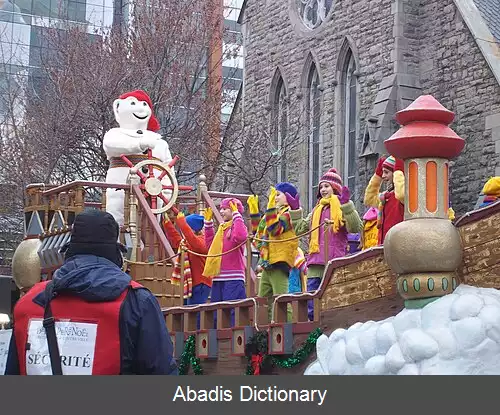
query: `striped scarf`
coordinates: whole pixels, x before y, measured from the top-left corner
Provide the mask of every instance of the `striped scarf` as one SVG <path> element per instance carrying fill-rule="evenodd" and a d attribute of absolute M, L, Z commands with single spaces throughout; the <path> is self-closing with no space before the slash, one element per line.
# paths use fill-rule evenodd
<path fill-rule="evenodd" d="M 480 207 L 482 207 L 495 202 L 499 199 L 498 198 L 497 196 L 487 195 L 489 196 L 485 196 L 482 203 Z"/>
<path fill-rule="evenodd" d="M 186 253 L 184 257 L 184 287 L 183 298 L 186 299 L 192 297 L 192 292 L 193 284 L 191 272 L 191 268 L 188 254 Z M 175 260 L 174 269 L 172 274 L 171 281 L 173 285 L 179 286 L 181 281 L 181 256 L 180 254 L 181 250 L 179 247 L 178 255 Z"/>
<path fill-rule="evenodd" d="M 379 194 L 379 202 L 377 214 L 377 228 L 381 230 L 383 218 L 383 212 L 386 201 L 385 194 L 386 196 L 386 192 L 383 192 Z"/>
<path fill-rule="evenodd" d="M 267 230 L 266 214 L 261 219 L 257 228 L 256 235 L 257 238 L 264 240 L 264 242 L 259 241 L 255 244 L 256 248 L 260 251 L 260 255 L 259 264 L 264 268 L 269 267 L 269 242 L 267 242 L 269 239 L 269 234 Z M 290 209 L 287 204 L 286 206 L 279 207 L 277 213 L 278 218 Z"/>

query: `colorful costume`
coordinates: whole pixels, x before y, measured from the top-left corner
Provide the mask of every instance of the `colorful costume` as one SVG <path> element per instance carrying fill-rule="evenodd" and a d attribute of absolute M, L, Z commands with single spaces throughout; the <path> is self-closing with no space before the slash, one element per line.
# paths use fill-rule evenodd
<path fill-rule="evenodd" d="M 328 231 L 328 246 L 325 248 L 325 235 L 324 228 L 320 227 L 311 233 L 307 261 L 307 291 L 314 291 L 319 288 L 324 272 L 327 260 L 345 256 L 348 251 L 348 233 L 360 233 L 362 228 L 362 223 L 353 203 L 349 198 L 350 194 L 347 187 L 343 187 L 341 177 L 333 167 L 322 176 L 318 184 L 318 189 L 323 182 L 330 184 L 335 193 L 328 198 L 322 198 L 318 190 L 318 202 L 309 216 L 301 225 L 298 231 L 301 234 L 316 227 L 327 220 L 332 222 Z M 309 301 L 308 307 L 309 319 L 313 320 L 313 302 Z"/>
<path fill-rule="evenodd" d="M 390 228 L 404 220 L 404 194 L 405 180 L 403 171 L 404 165 L 402 160 L 397 160 L 392 156 L 380 159 L 375 173 L 372 177 L 365 191 L 364 205 L 378 208 L 378 245 L 382 245 L 386 235 Z M 382 169 L 385 168 L 393 172 L 393 181 L 390 185 L 389 190 L 384 192 L 380 193 L 380 189 L 382 182 Z"/>
<path fill-rule="evenodd" d="M 378 220 L 377 222 L 378 211 L 374 207 L 370 207 L 367 211 L 363 217 L 364 224 L 362 236 L 362 241 L 361 243 L 362 247 L 362 251 L 378 245 Z"/>
<path fill-rule="evenodd" d="M 289 293 L 289 272 L 294 268 L 299 246 L 298 239 L 293 239 L 296 235 L 290 215 L 290 207 L 286 205 L 277 207 L 275 201 L 276 191 L 291 195 L 293 198 L 297 197 L 297 189 L 289 183 L 284 182 L 276 185 L 271 191 L 267 208 L 265 215 L 261 217 L 257 208 L 251 208 L 252 229 L 257 238 L 264 240 L 256 242 L 256 246 L 260 253 L 259 264 L 263 269 L 259 287 L 259 297 L 268 297 L 269 311 L 269 318 L 272 313 L 271 307 L 273 295 Z M 291 308 L 288 313 L 288 318 L 291 319 Z M 285 241 L 283 242 L 270 242 L 272 241 Z"/>
<path fill-rule="evenodd" d="M 239 200 L 235 199 L 224 199 L 221 203 L 221 208 L 229 208 L 231 202 L 235 204 L 238 210 L 234 211 L 232 220 L 220 224 L 216 234 L 214 230 L 213 220 L 205 220 L 205 235 L 206 245 L 210 247 L 209 251 L 209 255 L 215 255 L 228 252 L 221 256 L 207 258 L 204 271 L 204 276 L 213 276 L 211 302 L 242 299 L 246 298 L 245 281 L 245 273 L 246 265 L 244 253 L 244 245 L 237 249 L 233 250 L 239 245 L 245 242 L 248 236 L 248 231 L 242 216 L 243 212 L 243 206 Z"/>
<path fill-rule="evenodd" d="M 204 221 L 203 216 L 194 214 L 186 217 L 182 215 L 177 216 L 176 223 L 181 233 L 179 233 L 172 222 L 165 220 L 163 224 L 165 232 L 174 250 L 179 250 L 183 237 L 188 250 L 204 255 L 208 253 L 204 235 L 196 235 L 203 229 Z M 193 254 L 188 252 L 185 256 L 184 271 L 184 295 L 187 305 L 201 304 L 206 303 L 212 286 L 212 279 L 203 275 L 205 264 L 205 257 Z M 181 266 L 180 261 L 180 255 L 175 260 L 174 270 L 172 277 L 172 284 L 179 285 L 181 280 L 180 270 Z"/>
<path fill-rule="evenodd" d="M 482 203 L 479 207 L 481 208 L 489 205 L 490 204 L 494 203 L 499 200 L 500 196 L 500 177 L 491 177 L 485 184 L 481 192 L 485 195 L 485 197 Z"/>

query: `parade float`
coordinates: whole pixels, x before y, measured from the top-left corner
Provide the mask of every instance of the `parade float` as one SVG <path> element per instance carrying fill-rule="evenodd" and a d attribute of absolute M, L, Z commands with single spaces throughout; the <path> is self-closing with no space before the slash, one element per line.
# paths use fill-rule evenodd
<path fill-rule="evenodd" d="M 431 96 L 421 96 L 395 117 L 402 127 L 386 142 L 387 152 L 405 160 L 405 220 L 390 231 L 384 247 L 376 247 L 328 262 L 322 283 L 316 292 L 279 295 L 270 303 L 256 296 L 258 284 L 252 254 L 252 234 L 245 244 L 247 255 L 246 287 L 248 299 L 185 307 L 181 289 L 171 281 L 174 258 L 187 252 L 174 252 L 159 223 L 159 216 L 171 209 L 200 213 L 207 207 L 212 208 L 216 222 L 222 222 L 217 207 L 220 198 L 235 197 L 245 203 L 248 196 L 209 191 L 202 175 L 196 189 L 178 185 L 173 168 L 177 158 L 165 161 L 154 156 L 151 146 L 141 147 L 146 155 L 120 154 L 120 158 L 129 169 L 125 183 L 74 182 L 61 185 L 33 184 L 26 188 L 25 238 L 16 251 L 13 262 L 13 275 L 20 289 L 25 291 L 41 279 L 50 279 L 64 260 L 59 250 L 69 239 L 74 216 L 86 208 L 107 209 L 109 189 L 119 189 L 123 194 L 123 218 L 120 239 L 127 248 L 125 267 L 134 280 L 152 290 L 162 308 L 182 374 L 210 375 L 219 374 L 413 374 L 438 373 L 451 358 L 458 362 L 442 373 L 500 373 L 496 357 L 500 354 L 500 233 L 500 202 L 471 212 L 452 223 L 447 216 L 449 204 L 449 161 L 460 154 L 465 142 L 448 127 L 454 116 Z M 314 321 L 308 321 L 307 301 L 314 303 Z M 287 308 L 292 308 L 292 321 L 287 321 Z M 235 309 L 235 325 L 231 327 L 231 312 Z M 272 307 L 272 319 L 268 322 L 268 307 Z"/>

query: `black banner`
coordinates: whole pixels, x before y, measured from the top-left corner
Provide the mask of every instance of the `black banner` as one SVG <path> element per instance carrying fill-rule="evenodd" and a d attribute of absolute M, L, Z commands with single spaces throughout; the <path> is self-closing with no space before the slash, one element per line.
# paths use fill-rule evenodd
<path fill-rule="evenodd" d="M 111 413 L 144 415 L 146 410 L 153 414 L 174 413 L 190 414 L 200 410 L 205 414 L 277 414 L 277 411 L 286 411 L 286 415 L 322 413 L 351 415 L 378 412 L 385 414 L 417 413 L 421 414 L 446 413 L 481 413 L 491 406 L 497 407 L 497 385 L 494 377 L 437 376 L 429 377 L 391 376 L 382 377 L 278 376 L 187 376 L 171 377 L 149 376 L 99 377 L 71 376 L 67 377 L 37 376 L 27 377 L 1 376 L 0 381 L 2 404 L 6 414 L 13 411 L 22 413 L 46 411 L 51 414 L 90 414 Z"/>

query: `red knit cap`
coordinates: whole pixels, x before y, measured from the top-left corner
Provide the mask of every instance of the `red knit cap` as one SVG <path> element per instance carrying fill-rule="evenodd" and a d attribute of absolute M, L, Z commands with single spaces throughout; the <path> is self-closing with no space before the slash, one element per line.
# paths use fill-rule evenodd
<path fill-rule="evenodd" d="M 401 170 L 399 171 L 404 171 L 404 164 L 403 160 L 397 159 L 393 156 L 388 156 L 385 160 L 382 166 L 382 167 L 387 169 L 393 172 L 396 171 Z"/>
<path fill-rule="evenodd" d="M 119 96 L 120 99 L 124 99 L 130 97 L 135 97 L 139 101 L 143 101 L 147 103 L 151 110 L 151 116 L 148 123 L 147 129 L 154 132 L 158 131 L 160 129 L 160 125 L 156 117 L 154 116 L 152 102 L 150 98 L 145 91 L 141 90 L 137 90 L 125 93 Z"/>
<path fill-rule="evenodd" d="M 322 176 L 318 184 L 318 198 L 322 197 L 321 196 L 320 192 L 319 187 L 322 182 L 326 182 L 330 184 L 336 193 L 339 195 L 342 193 L 342 188 L 343 184 L 342 179 L 335 168 L 331 168 Z"/>

